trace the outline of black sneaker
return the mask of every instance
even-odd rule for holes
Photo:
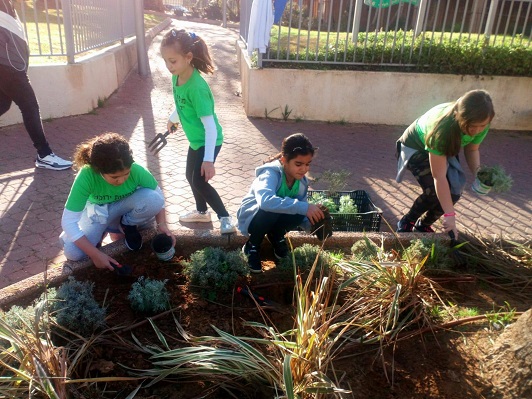
[[[275,257],[280,260],[289,257],[290,251],[287,243],[285,237],[284,237],[279,240],[275,240],[271,235],[267,235],[268,239],[272,245]]]
[[[125,236],[125,240],[124,241],[127,248],[132,251],[136,251],[141,249],[142,245],[142,237],[138,230],[136,225],[134,226],[130,225],[126,225],[121,222],[120,225],[123,232]]]
[[[397,224],[397,228],[396,232],[412,232],[415,224],[415,222],[411,221],[404,216]]]
[[[246,256],[248,260],[248,265],[252,273],[261,273],[262,271],[261,261],[259,253],[258,248],[252,244],[248,240],[244,246],[243,245],[242,251]]]
[[[431,227],[423,224],[419,220],[415,223],[413,231],[415,232],[426,233],[434,233],[434,231]]]

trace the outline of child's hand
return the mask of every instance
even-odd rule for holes
[[[161,233],[163,233],[172,238],[172,245],[175,246],[176,244],[176,238],[172,233],[166,224],[167,223],[160,223],[159,225],[158,223],[157,230]]]
[[[169,120],[168,119],[167,126],[167,130],[172,133],[176,131],[179,125],[179,123],[175,123]]]
[[[201,166],[201,175],[204,176],[206,182],[207,182],[215,176],[215,170],[214,163],[212,162],[208,162],[204,161]]]
[[[324,218],[324,214],[323,212],[318,205],[314,204],[309,204],[306,216],[312,224],[315,224]]]
[[[454,233],[455,239],[459,238],[458,237],[458,231],[456,227],[456,223],[455,216],[448,216],[443,218],[443,226],[444,230],[446,233],[452,230]]]
[[[92,260],[96,268],[103,269],[107,269],[113,271],[114,271],[113,264],[120,267],[120,263],[101,251],[98,251],[97,253],[92,256],[91,257],[91,261]]]

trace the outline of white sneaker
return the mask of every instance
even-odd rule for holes
[[[72,162],[63,159],[53,153],[52,153],[42,158],[38,155],[34,165],[38,168],[41,168],[55,170],[63,170],[71,168],[73,164]]]
[[[232,218],[229,216],[225,217],[221,217],[220,220],[220,233],[223,234],[227,234],[234,233],[236,232],[236,228],[232,221]]]
[[[188,223],[193,222],[211,222],[211,217],[209,212],[202,213],[198,211],[192,211],[190,212],[179,216],[179,221],[182,222]]]

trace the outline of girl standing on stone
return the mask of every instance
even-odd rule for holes
[[[214,67],[206,44],[203,39],[194,33],[181,30],[171,29],[164,37],[161,44],[161,54],[172,77],[173,92],[176,109],[169,119],[168,124],[168,131],[174,131],[179,122],[189,142],[189,147],[186,166],[186,177],[191,187],[196,205],[196,209],[180,216],[179,221],[184,222],[211,222],[211,217],[207,210],[207,204],[213,209],[220,221],[220,231],[222,235],[236,231],[235,227],[217,191],[208,183],[216,174],[214,163],[223,143],[223,133],[214,109],[214,99],[211,91],[201,73],[213,73]]]

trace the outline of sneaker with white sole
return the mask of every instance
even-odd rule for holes
[[[185,214],[179,216],[179,221],[182,222],[188,223],[195,222],[211,222],[211,216],[209,212],[192,211]]]
[[[242,251],[247,258],[249,268],[252,273],[261,273],[262,271],[261,260],[259,252],[259,249],[248,241],[247,241],[245,245],[243,246]]]
[[[68,169],[72,167],[73,163],[70,161],[65,160],[58,156],[53,153],[41,158],[38,154],[34,165],[38,168],[48,169],[55,170],[63,170]]]
[[[223,234],[229,234],[234,233],[236,232],[236,228],[230,216],[226,216],[228,217],[221,217],[220,220],[220,233]]]

